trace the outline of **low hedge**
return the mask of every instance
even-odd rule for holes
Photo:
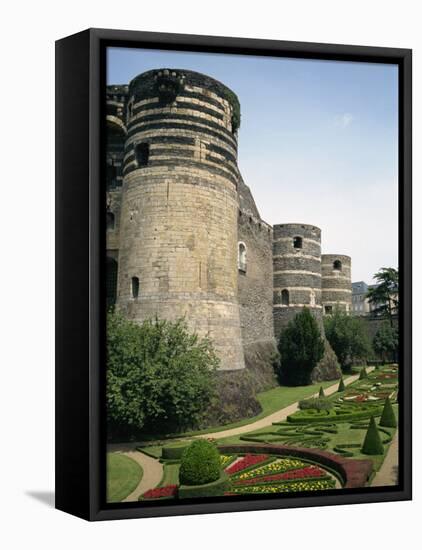
[[[291,415],[287,417],[287,421],[293,424],[323,423],[326,422],[330,423],[345,422],[352,422],[363,419],[368,419],[371,415],[376,416],[380,416],[382,411],[381,409],[375,409],[371,411],[366,411],[349,413],[337,414],[339,415],[332,414],[328,414],[325,417],[316,415],[317,416],[307,415]]]
[[[182,443],[165,446],[162,449],[162,458],[169,460],[176,460],[181,459],[183,452],[189,447],[189,443],[184,442]]]
[[[298,405],[301,410],[311,409],[322,410],[328,410],[333,409],[334,403],[330,401],[325,397],[319,397],[317,398],[312,398],[306,399],[299,401]]]
[[[198,485],[180,485],[178,491],[178,495],[179,499],[190,498],[207,497],[222,496],[225,492],[229,490],[230,486],[230,481],[228,475],[224,472],[222,472],[219,478],[215,481],[206,484]]]

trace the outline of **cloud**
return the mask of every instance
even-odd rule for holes
[[[355,117],[350,113],[346,112],[344,113],[335,117],[335,122],[336,126],[341,126],[339,127],[345,128],[349,126],[353,121]]]

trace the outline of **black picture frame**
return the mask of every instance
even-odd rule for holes
[[[411,237],[412,117],[412,51],[404,49],[278,41],[100,29],[89,29],[56,42],[56,508],[88,520],[101,520],[329,505],[409,500],[412,496],[411,335]],[[399,314],[400,346],[400,426],[399,433],[400,467],[399,486],[341,490],[308,496],[270,497],[217,500],[187,501],[182,504],[144,504],[133,503],[105,504],[105,466],[104,395],[104,301],[102,297],[104,265],[105,192],[101,184],[103,167],[103,116],[105,81],[105,48],[110,46],[254,55],[396,64],[399,72],[399,230],[400,310]]]

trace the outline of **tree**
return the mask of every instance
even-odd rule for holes
[[[388,396],[387,396],[381,416],[379,424],[380,426],[393,428],[397,427],[397,423],[394,411],[390,400]]]
[[[371,351],[370,344],[366,328],[361,319],[353,317],[338,309],[336,309],[333,314],[324,318],[324,323],[325,333],[327,338],[337,357],[344,372],[349,372],[353,363],[367,358]]]
[[[385,362],[387,361],[388,357],[392,355],[395,358],[397,352],[399,339],[398,336],[398,329],[387,324],[383,324],[376,332],[373,341],[373,346],[374,350],[381,358]]]
[[[383,444],[376,424],[375,420],[373,416],[371,416],[368,428],[361,451],[364,454],[372,455],[376,455],[383,454],[384,450]]]
[[[377,281],[377,285],[369,289],[367,293],[367,296],[369,303],[374,305],[373,313],[374,315],[387,316],[391,327],[393,327],[393,316],[398,313],[399,302],[398,298],[399,286],[399,274],[397,269],[384,267],[374,275],[374,279]]]
[[[208,339],[199,339],[196,334],[189,333],[183,320],[172,322],[161,320],[147,320],[140,325],[126,319],[120,314],[110,312],[107,317],[107,381],[106,396],[108,421],[112,432],[115,427],[120,435],[152,430],[156,433],[163,431],[173,431],[194,426],[214,396],[215,374],[219,361]]]
[[[324,344],[318,324],[308,308],[305,308],[292,319],[280,336],[278,348],[280,356],[279,374],[282,381],[288,385],[296,386],[301,385],[307,385],[311,383],[311,373],[323,356],[324,350]]]

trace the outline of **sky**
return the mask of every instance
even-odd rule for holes
[[[188,69],[204,73],[222,82],[238,95],[241,106],[238,165],[246,184],[250,187],[262,219],[271,224],[299,222],[319,226],[322,231],[322,252],[328,254],[346,254],[352,256],[352,280],[372,283],[374,273],[382,267],[398,267],[398,69],[395,65],[298,59],[121,48],[109,48],[107,55],[107,84],[126,84],[137,75],[147,70],[161,68]]]

